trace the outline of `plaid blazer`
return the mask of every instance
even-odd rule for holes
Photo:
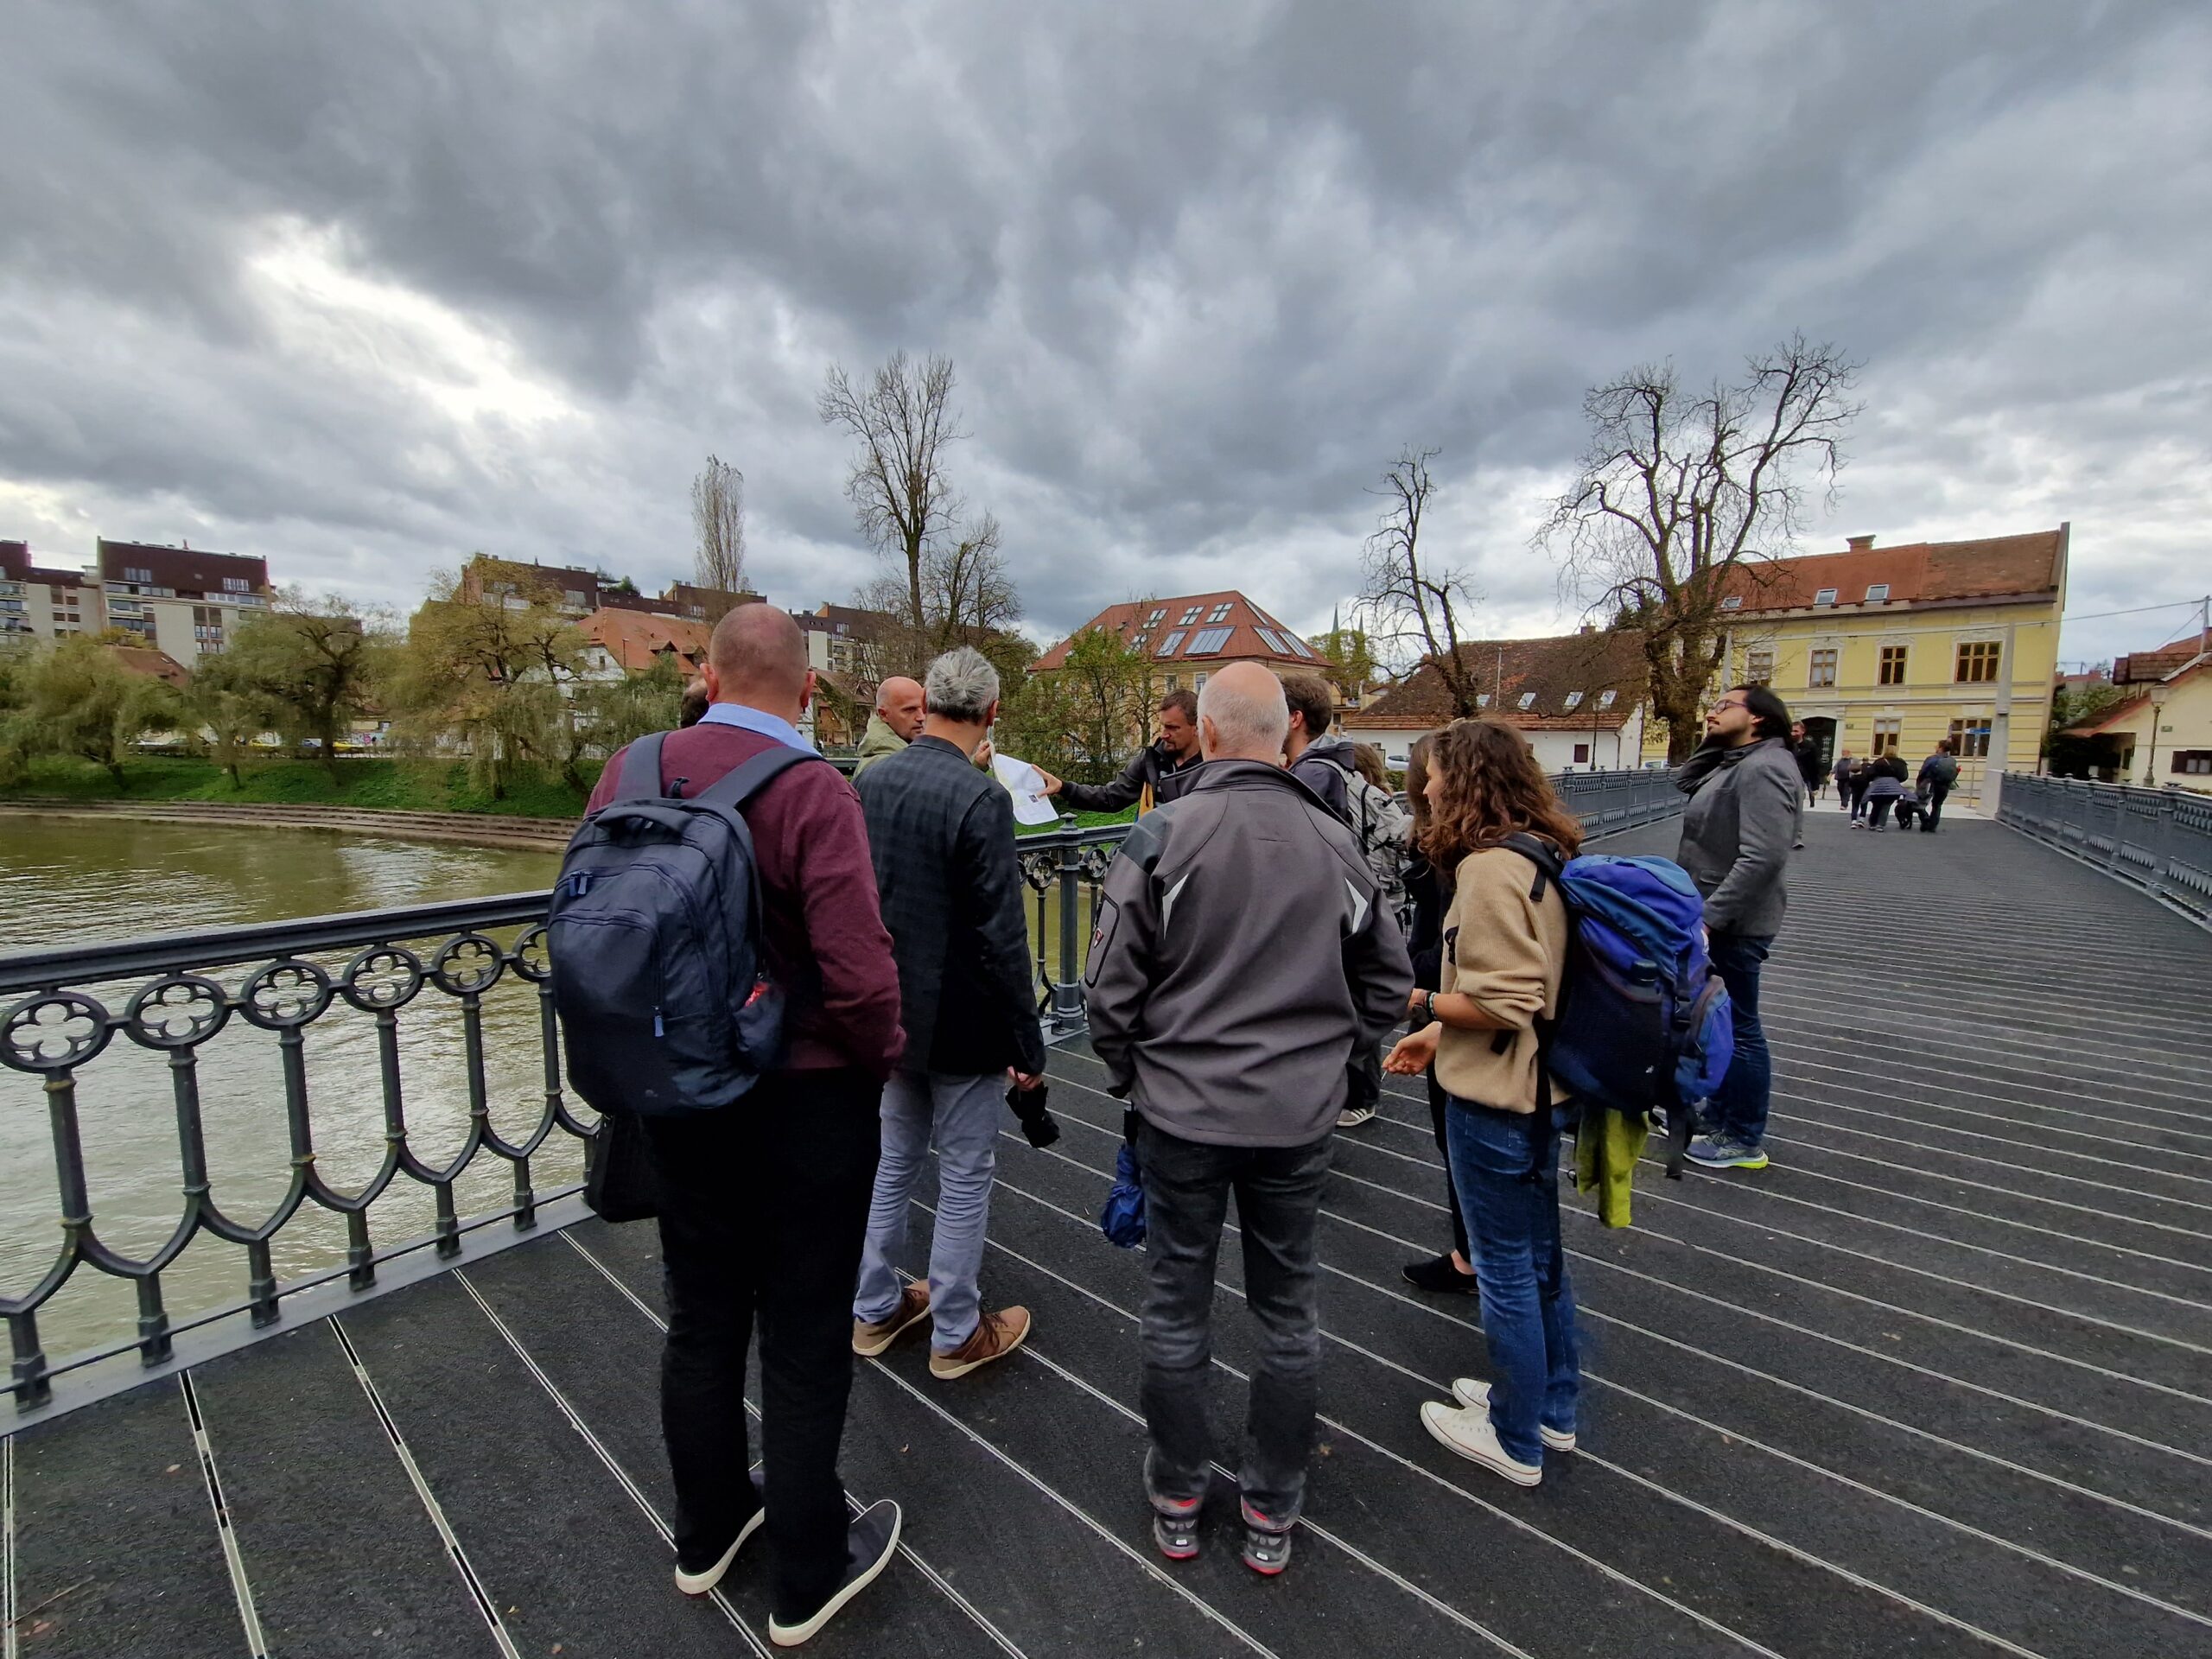
[[[1042,1072],[1046,1054],[1038,1017],[1010,797],[995,777],[975,767],[951,743],[926,735],[871,766],[858,781],[884,922],[893,937],[906,1044],[901,1068],[963,1076],[984,1075],[1011,1066],[1026,1072]]]

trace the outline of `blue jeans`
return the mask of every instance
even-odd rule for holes
[[[998,1115],[1006,1083],[1003,1074],[971,1077],[899,1072],[885,1084],[880,1104],[880,1149],[854,1311],[855,1318],[873,1324],[888,1318],[899,1305],[902,1287],[891,1259],[903,1248],[914,1183],[933,1140],[938,1154],[938,1196],[930,1262],[933,1352],[951,1353],[972,1337],[980,1319],[979,1277],[995,1173]]]
[[[1243,1500],[1273,1528],[1287,1530],[1300,1512],[1313,1437],[1321,1345],[1318,1315],[1317,1216],[1332,1147],[1329,1135],[1304,1147],[1234,1147],[1188,1141],[1144,1122],[1138,1142],[1146,1205],[1148,1284],[1141,1317],[1141,1401],[1153,1443],[1145,1470],[1148,1496],[1181,1500],[1203,1497],[1207,1488],[1211,1451],[1207,1411],[1216,1265],[1230,1193],[1235,1192],[1242,1237],[1246,1303],[1261,1328],[1261,1354],[1251,1383],[1239,1482]]]
[[[1510,1113],[1455,1100],[1448,1112],[1447,1133],[1452,1177],[1478,1256],[1480,1314],[1492,1372],[1490,1415],[1499,1441],[1510,1455],[1529,1465],[1541,1463],[1539,1423],[1562,1433],[1574,1432],[1580,1380],[1575,1306],[1560,1241],[1557,1161],[1559,1135],[1547,1115]]]
[[[1733,1008],[1734,1055],[1720,1087],[1710,1099],[1704,1115],[1710,1131],[1756,1148],[1764,1139],[1770,1107],[1772,1069],[1770,1052],[1758,1013],[1761,964],[1767,959],[1774,937],[1716,932],[1710,935],[1711,960],[1726,986]]]

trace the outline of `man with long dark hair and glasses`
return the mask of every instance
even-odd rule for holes
[[[1684,765],[1676,783],[1688,795],[1677,859],[1703,893],[1712,960],[1725,981],[1735,1011],[1735,1051],[1722,1085],[1703,1109],[1703,1134],[1688,1147],[1688,1157],[1708,1168],[1761,1169],[1770,1161],[1763,1146],[1771,1096],[1771,1059],[1758,1014],[1760,970],[1784,918],[1784,874],[1792,848],[1802,838],[1803,785],[1789,741],[1790,717],[1782,699],[1768,686],[1738,686],[1730,689],[1707,712],[1706,741]]]

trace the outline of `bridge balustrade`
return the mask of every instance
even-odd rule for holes
[[[2212,797],[2177,789],[2154,789],[2011,772],[2003,778],[1998,821],[2076,857],[2114,878],[2135,886],[2198,921],[2212,925]]]

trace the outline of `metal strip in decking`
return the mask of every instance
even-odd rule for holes
[[[219,1472],[189,1370],[185,1370],[177,1378],[181,1397],[189,1421],[198,1462],[222,1548],[251,1659],[266,1659],[268,1649],[253,1593],[232,1522],[230,1509],[225,1498]]]

